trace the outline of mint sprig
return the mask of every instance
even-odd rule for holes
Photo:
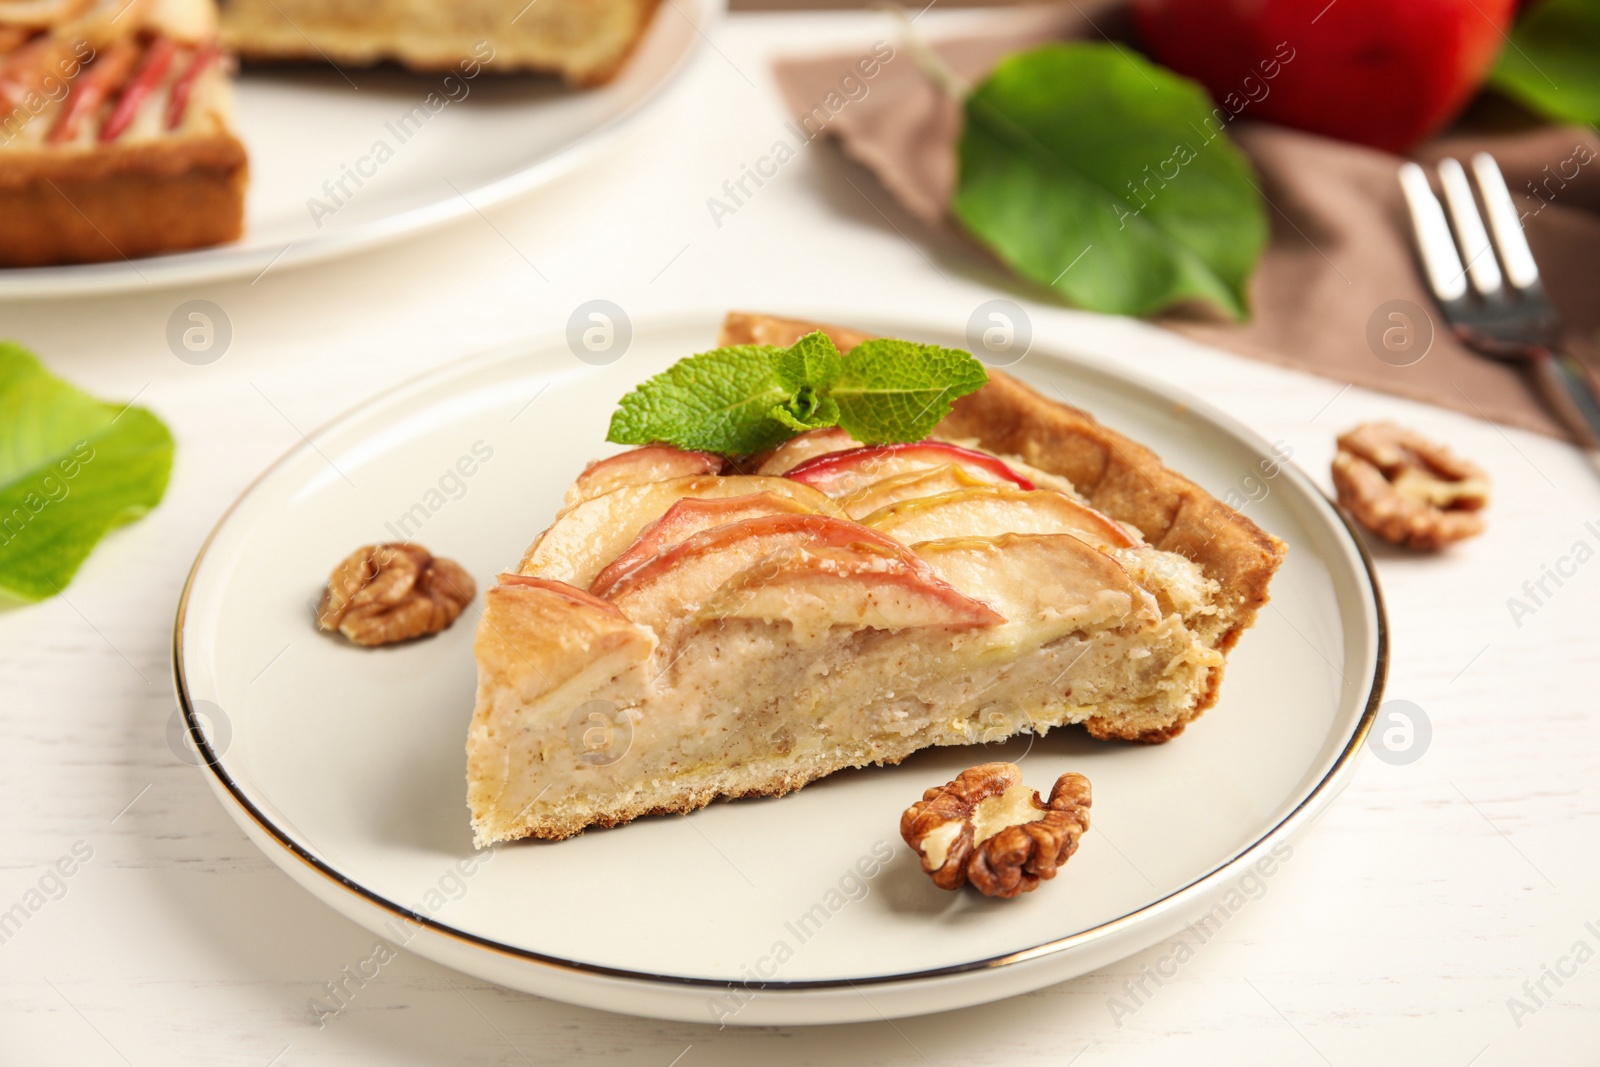
[[[738,455],[762,451],[806,430],[839,426],[866,445],[914,441],[925,438],[948,413],[954,400],[981,387],[989,379],[981,364],[967,352],[895,339],[869,339],[844,356],[823,332],[808,333],[789,348],[750,345],[729,347],[687,357],[624,396],[612,418],[607,439],[622,444],[668,443],[683,448]]]

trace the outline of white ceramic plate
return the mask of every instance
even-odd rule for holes
[[[1078,728],[995,746],[922,752],[900,766],[840,773],[783,798],[720,803],[690,816],[655,817],[555,844],[524,843],[473,853],[464,800],[464,741],[475,689],[472,617],[432,640],[373,651],[313,632],[311,607],[331,566],[357,545],[408,535],[467,566],[483,588],[518,560],[587,459],[617,450],[602,441],[614,401],[640,380],[713,341],[717,316],[637,326],[625,357],[605,367],[578,362],[559,335],[461,362],[381,397],[327,427],[272,467],[225,516],[197,560],[178,614],[175,655],[178,687],[196,742],[209,754],[213,790],[254,842],[299,882],[351,919],[431,959],[517,989],[603,1009],[695,1021],[752,1024],[843,1022],[950,1009],[1005,997],[1082,974],[1164,939],[1217,904],[1248,868],[1268,878],[1292,835],[1329,801],[1349,772],[1382,688],[1385,656],[1381,602],[1363,553],[1333,507],[1294,467],[1263,477],[1270,446],[1192,398],[1048,351],[1043,339],[1014,371],[1151,446],[1213,493],[1266,485],[1247,512],[1291,546],[1270,606],[1232,654],[1221,702],[1174,742],[1152,747],[1092,742]],[[899,813],[927,787],[991,757],[1016,759],[1039,788],[1073,768],[1094,782],[1093,827],[1061,877],[1009,903],[934,889],[897,835]],[[903,322],[856,322],[881,333],[960,345],[961,338]]]
[[[243,240],[192,252],[99,264],[0,270],[0,298],[106,292],[249,277],[377,245],[483,209],[546,183],[576,165],[621,125],[664,92],[704,42],[704,35],[726,7],[726,0],[677,0],[660,5],[645,36],[618,76],[602,88],[570,89],[551,76],[479,74],[472,79],[406,72],[396,68],[265,67],[247,64],[237,86],[237,126],[249,150],[251,175]],[[442,106],[412,114],[432,93]]]

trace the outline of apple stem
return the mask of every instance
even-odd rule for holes
[[[876,5],[890,12],[900,24],[902,44],[909,52],[919,70],[933,83],[945,93],[957,101],[964,100],[970,91],[971,85],[953,70],[922,36],[904,7],[890,3]]]

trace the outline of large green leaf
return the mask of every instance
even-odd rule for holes
[[[1513,31],[1508,45],[1502,51],[1491,79],[1493,86],[1544,114],[1560,120],[1590,124],[1600,122],[1600,0],[1545,0],[1535,5]]]
[[[1007,58],[968,97],[959,151],[960,175],[952,209],[964,225],[1019,273],[1049,287],[1079,307],[1142,316],[1190,299],[1209,302],[1238,317],[1245,314],[1245,284],[1268,239],[1267,219],[1248,162],[1221,130],[1208,95],[1199,86],[1110,45],[1052,44]]]
[[[46,371],[36,358],[16,344],[0,343],[0,593],[27,600],[40,600],[63,590],[98,541],[112,528],[137,518],[160,502],[168,482],[174,449],[173,439],[161,421],[145,409],[100,402]]]

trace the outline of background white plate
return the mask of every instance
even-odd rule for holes
[[[575,166],[624,122],[665,91],[701,46],[712,23],[726,9],[726,0],[675,0],[660,5],[645,35],[619,75],[601,88],[573,89],[546,75],[492,75],[492,65],[473,79],[445,82],[448,72],[412,73],[393,67],[245,66],[237,85],[237,128],[249,151],[251,176],[246,208],[246,231],[242,241],[197,251],[99,264],[0,270],[0,298],[98,293],[244,277],[374,246],[485,208],[535,188]],[[402,127],[401,120],[432,93],[449,102],[424,122]],[[323,189],[355,168],[376,173],[359,187],[346,177],[350,197]],[[365,162],[381,139],[394,155],[381,165]],[[314,197],[337,210],[314,215],[308,201]]]
[[[397,537],[393,525],[420,503],[426,518],[414,538],[465,565],[485,587],[550,519],[573,475],[598,454],[614,401],[636,382],[712,342],[718,319],[711,314],[678,323],[638,324],[625,356],[608,367],[583,364],[559,336],[459,363],[386,395],[322,430],[268,471],[227,514],[200,555],[179,611],[175,657],[180,697],[198,742],[213,754],[211,786],[243,828],[288,873],[351,919],[434,960],[522,990],[615,1011],[742,1024],[841,1022],[941,1010],[993,1000],[1081,974],[1164,939],[1208,910],[1257,892],[1294,833],[1342,786],[1381,692],[1385,658],[1381,604],[1362,551],[1327,500],[1293,467],[1263,477],[1269,446],[1192,399],[1047,350],[1044,338],[1014,372],[1152,446],[1171,463],[1219,496],[1235,486],[1259,498],[1246,511],[1291,546],[1269,607],[1232,655],[1221,702],[1176,741],[1156,747],[1096,743],[1074,728],[1031,742],[921,753],[900,766],[841,773],[784,798],[719,804],[692,816],[653,818],[557,844],[517,844],[474,855],[465,812],[463,743],[474,690],[473,615],[433,640],[372,652],[312,632],[312,606],[330,566],[358,544]],[[1069,768],[1087,773],[1095,786],[1094,827],[1057,881],[1010,903],[933,889],[896,833],[900,811],[924,789],[974,761],[1016,759],[1040,788]],[[905,323],[860,322],[878,332],[958,345],[961,339]],[[471,477],[447,476],[477,449]],[[873,849],[894,857],[873,871]]]

